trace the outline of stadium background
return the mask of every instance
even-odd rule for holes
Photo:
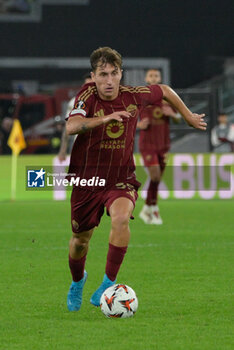
[[[167,200],[160,199],[160,207],[165,223],[161,228],[146,227],[137,216],[144,200],[139,199],[135,213],[135,222],[131,223],[132,239],[125,265],[120,272],[119,279],[133,287],[138,294],[140,308],[135,318],[129,322],[107,323],[98,310],[93,310],[88,304],[88,297],[96,285],[96,274],[102,275],[109,223],[105,216],[92,241],[88,265],[90,281],[87,287],[84,304],[78,315],[69,315],[65,309],[65,299],[70,280],[66,259],[67,255],[67,244],[70,234],[68,201],[53,201],[53,191],[36,192],[26,190],[26,166],[50,166],[56,154],[57,147],[39,155],[25,149],[18,158],[16,201],[11,202],[11,155],[0,155],[0,251],[2,256],[0,289],[1,349],[69,349],[79,344],[79,349],[109,349],[111,343],[113,349],[133,347],[140,350],[148,342],[148,349],[170,350],[181,349],[232,349],[231,300],[231,280],[233,265],[233,186],[225,200],[218,191],[207,202],[198,192],[191,199],[181,200],[171,194]],[[234,120],[234,80],[233,1],[192,1],[182,2],[164,1],[46,0],[34,0],[24,13],[3,10],[4,6],[14,2],[4,1],[0,5],[0,94],[22,93],[25,88],[26,94],[37,93],[53,96],[58,89],[68,86],[75,89],[82,83],[83,75],[87,70],[86,64],[78,69],[59,63],[52,58],[79,59],[88,57],[93,49],[106,45],[116,48],[125,58],[162,58],[169,62],[170,82],[190,107],[197,112],[205,110],[209,124],[208,132],[204,134],[190,129],[184,124],[171,128],[172,146],[171,160],[182,153],[196,161],[201,155],[208,169],[212,163],[218,175],[218,159],[225,158],[229,173],[234,174],[233,154],[214,154],[210,140],[211,129],[216,123],[218,110],[222,109]],[[147,179],[143,173],[143,183]],[[65,110],[61,108],[62,118]],[[136,153],[138,165],[140,160]]]
[[[228,0],[223,1],[209,0],[205,2],[201,0],[194,2],[190,1],[184,2],[163,1],[115,0],[110,2],[103,0],[89,0],[89,5],[79,6],[69,5],[69,1],[59,1],[63,4],[56,7],[56,1],[42,1],[41,18],[34,22],[0,22],[1,57],[87,57],[94,48],[105,45],[114,47],[125,57],[166,57],[170,59],[172,76],[172,86],[178,88],[188,87],[223,72],[223,64],[226,57],[232,57],[234,53],[233,36],[233,2]],[[15,80],[15,71],[5,72],[1,71],[1,86],[3,81],[8,82],[10,77]],[[48,70],[44,70],[41,79],[47,79]],[[54,77],[55,80],[64,78],[64,74],[59,77]],[[25,72],[21,72],[21,77],[24,78]],[[66,75],[66,79],[75,77]],[[72,3],[80,3],[78,0]]]

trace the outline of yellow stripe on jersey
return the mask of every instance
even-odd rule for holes
[[[89,86],[79,97],[81,99],[88,93],[94,89],[96,88],[94,86],[92,87]]]
[[[91,94],[93,94],[96,90],[96,86],[92,86],[94,87],[88,87],[87,90],[86,90],[79,96],[79,100],[86,101],[89,96],[90,98]]]
[[[120,86],[120,91],[123,92],[138,93],[151,93],[150,89],[148,87],[144,86],[132,87]]]
[[[82,94],[79,98],[79,100],[85,101],[95,92],[95,88],[93,89],[91,91],[91,88],[88,92],[87,90],[86,93]]]
[[[85,95],[84,99],[87,100],[87,98],[93,94],[97,91],[96,86],[92,88],[91,88],[89,92]]]
[[[95,92],[93,91],[91,92],[85,96],[82,100],[82,101],[86,102],[89,97]]]

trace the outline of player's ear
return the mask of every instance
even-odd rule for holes
[[[121,80],[123,76],[123,69],[120,69],[121,75]]]
[[[95,82],[95,75],[93,71],[90,72],[91,79]]]
[[[144,80],[146,85],[149,85],[149,82],[147,80],[147,74],[145,74]]]

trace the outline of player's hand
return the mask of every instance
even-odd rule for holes
[[[164,115],[170,117],[176,117],[176,112],[172,109],[170,105],[166,104],[163,104],[162,106],[162,110]]]
[[[222,142],[228,142],[227,138],[219,137],[218,140]]]
[[[66,154],[60,153],[59,152],[58,157],[59,161],[62,162],[66,160]]]
[[[206,130],[207,124],[204,120],[205,114],[198,114],[194,113],[187,119],[186,119],[188,124],[193,127],[200,130]]]
[[[146,130],[148,127],[150,122],[149,118],[144,118],[139,122],[137,123],[137,127],[142,130]]]
[[[115,112],[111,114],[104,117],[103,118],[104,123],[106,123],[112,120],[115,120],[121,122],[123,121],[123,118],[127,118],[131,117],[131,114],[129,112],[125,111],[118,111],[116,112]]]

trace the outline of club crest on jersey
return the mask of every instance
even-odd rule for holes
[[[111,138],[115,139],[121,136],[124,132],[124,124],[123,126],[122,122],[112,121],[114,122],[109,123],[106,128],[106,134]]]
[[[161,118],[163,116],[163,112],[161,108],[159,107],[155,107],[153,111],[153,117],[157,119]]]
[[[85,110],[86,106],[84,102],[81,100],[80,100],[76,102],[73,109],[70,114],[71,115],[77,114],[81,114],[85,116],[86,116],[86,112]]]

